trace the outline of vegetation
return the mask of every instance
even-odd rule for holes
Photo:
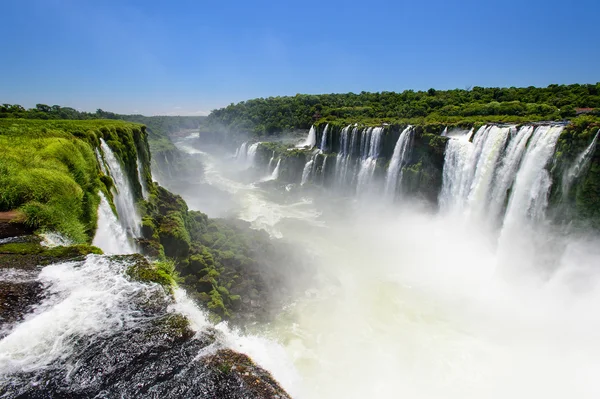
[[[102,178],[93,149],[99,145],[99,139],[103,138],[123,161],[130,176],[136,176],[132,181],[137,181],[137,156],[149,160],[144,126],[118,121],[50,121],[15,119],[0,119],[0,211],[19,210],[24,217],[23,222],[34,229],[58,231],[78,243],[90,242],[96,229],[99,191],[103,191],[110,198],[110,179]],[[137,185],[138,195],[142,188]]]
[[[146,206],[146,213],[143,219],[143,238],[140,242],[145,252],[160,259],[170,259],[174,261],[174,269],[178,276],[178,281],[188,292],[190,296],[208,308],[214,320],[231,319],[238,321],[243,318],[266,317],[268,312],[269,291],[283,289],[282,274],[285,269],[281,265],[290,263],[290,253],[284,246],[274,244],[265,232],[250,229],[247,223],[239,221],[220,219],[211,219],[201,212],[189,211],[183,199],[157,185]],[[251,300],[263,304],[258,315],[255,309],[251,311]]]
[[[224,108],[212,111],[206,122],[207,129],[253,133],[257,135],[273,135],[296,129],[307,129],[313,124],[321,122],[359,122],[369,125],[379,125],[383,122],[401,124],[453,123],[464,122],[523,122],[570,119],[577,115],[577,108],[593,108],[593,111],[585,110],[596,116],[600,115],[600,82],[595,84],[551,85],[545,88],[490,88],[474,87],[468,90],[440,90],[392,92],[370,93],[366,92],[341,94],[307,95],[298,94],[294,96],[261,98],[230,105]]]

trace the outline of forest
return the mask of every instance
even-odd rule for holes
[[[473,87],[468,89],[415,91],[407,90],[400,93],[393,92],[330,94],[315,95],[299,94],[292,96],[261,98],[245,101],[212,111],[203,127],[208,130],[222,130],[252,133],[258,135],[272,135],[296,129],[308,129],[313,123],[338,121],[376,123],[392,123],[420,121],[431,122],[454,122],[461,120],[488,122],[521,122],[543,120],[561,120],[570,119],[580,114],[600,115],[600,82],[595,84],[551,85],[545,88],[528,87],[493,88]]]

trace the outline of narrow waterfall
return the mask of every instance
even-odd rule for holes
[[[586,169],[589,163],[596,148],[597,141],[600,130],[598,130],[591,143],[584,151],[579,154],[573,163],[563,175],[562,182],[562,192],[563,198],[566,198],[574,182],[580,175],[581,171]]]
[[[309,178],[312,170],[312,167],[315,161],[314,157],[307,162],[306,163],[303,169],[301,181],[301,186],[305,185]]]
[[[316,130],[313,125],[312,127],[311,125],[307,138],[302,142],[295,147],[300,148],[306,147],[313,148],[316,144]]]
[[[320,173],[321,179],[321,184],[323,184],[325,180],[325,175],[326,167],[328,156],[325,155],[324,158],[323,163],[321,169],[321,175]]]
[[[329,126],[327,123],[326,125],[322,135],[321,143],[320,147],[321,151],[325,152],[327,149],[327,140],[329,128]]]
[[[384,194],[386,198],[393,200],[396,194],[397,186],[401,184],[402,178],[402,168],[406,162],[410,151],[412,139],[412,134],[413,130],[412,126],[408,126],[403,130],[398,139],[395,146],[392,158],[391,159],[388,168],[385,181],[385,189]]]
[[[277,180],[279,176],[280,167],[281,163],[281,158],[279,158],[275,168],[272,173],[271,176],[271,180]]]
[[[246,163],[248,167],[252,167],[254,165],[256,153],[259,143],[254,143],[248,147],[248,150],[246,159]]]
[[[243,142],[236,152],[235,157],[238,163],[244,164],[245,165],[246,164],[247,152],[247,146],[248,148],[247,142]]]
[[[361,155],[360,167],[357,177],[357,193],[362,193],[367,191],[372,182],[373,175],[375,170],[380,150],[381,139],[383,131],[383,127],[379,127],[375,128],[368,128],[361,140],[361,147],[360,151]]]
[[[353,128],[352,135],[350,138],[350,133],[351,124],[342,129],[340,136],[340,149],[336,157],[335,176],[336,184],[340,187],[345,187],[347,183],[348,168],[351,161],[352,149],[355,142],[357,128]]]
[[[273,164],[275,156],[275,151],[273,151],[272,154],[271,159],[270,157],[269,163],[267,167],[267,173],[271,173],[272,164]]]
[[[499,169],[495,178],[490,201],[489,217],[493,220],[497,219],[502,211],[505,205],[508,192],[514,181],[522,159],[526,149],[527,143],[534,131],[534,126],[523,126],[518,131],[511,139],[505,152]]]
[[[109,255],[134,253],[135,251],[125,230],[113,212],[108,201],[102,192],[99,193],[101,200],[98,209],[98,216],[97,229],[92,244],[102,249],[105,254]]]
[[[98,148],[96,148],[94,149],[97,161],[103,174],[109,176],[109,173],[107,169],[101,154]]]
[[[138,213],[135,204],[135,199],[128,179],[126,175],[123,171],[120,163],[110,148],[103,139],[100,139],[101,143],[101,148],[104,154],[104,158],[106,161],[109,173],[114,183],[113,194],[114,200],[117,210],[120,222],[133,237],[140,237],[140,231],[141,219]]]
[[[142,174],[143,167],[139,158],[138,156],[137,163],[137,169],[138,179],[141,186],[143,199],[146,200],[148,199],[148,195],[149,195],[146,181]]]

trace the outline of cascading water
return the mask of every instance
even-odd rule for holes
[[[359,170],[357,177],[357,193],[363,193],[367,191],[371,184],[380,150],[381,138],[383,131],[383,127],[379,127],[375,128],[368,128],[366,132],[363,135],[361,142],[361,158]]]
[[[591,143],[584,151],[579,154],[573,163],[565,172],[562,178],[562,190],[563,200],[567,197],[570,190],[575,180],[580,176],[581,172],[587,168],[594,152],[596,148],[597,141],[600,130],[598,130]]]
[[[140,230],[141,220],[135,206],[134,196],[128,179],[122,169],[121,165],[110,148],[103,139],[100,139],[102,149],[110,175],[114,183],[113,196],[120,222],[133,237],[140,237]]]
[[[98,148],[95,148],[94,150],[95,152],[97,161],[103,174],[109,176],[109,173],[107,169],[101,154]]]
[[[280,167],[281,163],[281,159],[282,158],[278,159],[276,166],[271,175],[270,179],[273,180],[277,180],[279,176]]]
[[[146,200],[148,199],[148,195],[149,195],[146,181],[142,174],[143,167],[139,158],[138,156],[137,163],[137,173],[139,182],[141,186],[142,194],[143,199]]]
[[[307,137],[305,141],[302,142],[295,147],[300,148],[305,148],[303,147],[313,148],[316,144],[316,130],[314,126],[311,126]]]
[[[247,142],[243,142],[237,151],[235,157],[238,162],[245,165],[246,163],[248,147]]]
[[[511,139],[506,149],[499,169],[498,169],[494,183],[490,200],[489,215],[492,220],[498,219],[505,205],[508,192],[512,185],[516,176],[518,170],[529,139],[534,131],[534,126],[523,126],[518,131]]]
[[[405,158],[409,155],[410,151],[413,127],[409,126],[403,130],[398,139],[395,146],[392,158],[391,159],[388,168],[385,181],[385,189],[384,193],[385,197],[392,200],[395,196],[398,184],[401,184],[402,178],[402,168],[406,162]]]
[[[237,151],[235,156],[237,163],[241,164],[244,168],[249,168],[254,166],[255,158],[258,147],[260,143],[259,142],[248,145],[248,142],[243,142]]]
[[[342,129],[340,136],[340,149],[336,157],[335,173],[336,181],[338,187],[346,187],[348,176],[348,169],[351,162],[352,151],[356,140],[357,130],[358,130],[355,126],[350,137],[350,132],[351,124]]]
[[[250,167],[254,166],[255,159],[257,150],[259,143],[254,143],[248,147],[248,151],[246,160],[246,164]]]
[[[275,151],[273,151],[272,154],[271,159],[270,157],[269,163],[267,167],[267,173],[271,173],[272,164],[273,164],[275,156]]]
[[[541,221],[544,216],[547,205],[549,190],[552,182],[546,167],[554,153],[556,143],[563,129],[563,126],[539,126],[533,133],[524,156],[513,186],[504,221],[504,228],[510,228],[521,224],[527,220]]]
[[[474,213],[478,215],[482,214],[487,206],[495,170],[512,127],[482,126],[475,134],[472,144],[469,140],[469,133],[457,138],[451,138],[447,146],[443,174],[444,181],[440,197],[440,204],[442,209],[456,211]]]
[[[104,253],[109,255],[124,254],[130,254],[135,252],[135,251],[125,230],[113,212],[108,201],[102,192],[100,192],[100,203],[98,209],[98,216],[97,229],[92,244],[102,249]]]
[[[312,171],[312,168],[315,162],[315,158],[313,157],[308,161],[307,161],[303,169],[301,180],[301,186],[305,185],[308,181],[309,178]]]
[[[320,148],[323,152],[327,151],[327,142],[328,136],[329,126],[327,123],[326,125],[322,135],[321,143]]]

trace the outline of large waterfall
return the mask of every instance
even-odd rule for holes
[[[324,152],[327,151],[327,142],[329,129],[329,125],[327,124],[322,134],[322,137],[320,146],[320,150]]]
[[[547,203],[547,197],[551,182],[546,168],[553,154],[556,142],[563,129],[562,125],[545,126],[524,126],[517,130],[515,127],[483,126],[475,134],[471,143],[469,133],[449,139],[446,149],[442,189],[439,200],[442,210],[460,212],[479,217],[487,215],[494,221],[502,214],[508,198],[505,222],[516,218],[520,219],[527,216],[538,220],[544,214]]]
[[[133,237],[139,237],[140,233],[141,219],[136,208],[133,192],[129,180],[124,172],[120,163],[110,148],[103,139],[100,138],[101,146],[110,176],[114,183],[113,196],[120,222]]]
[[[236,153],[235,157],[238,163],[247,168],[253,167],[255,162],[256,153],[259,145],[259,142],[248,145],[245,141],[238,149]]]

